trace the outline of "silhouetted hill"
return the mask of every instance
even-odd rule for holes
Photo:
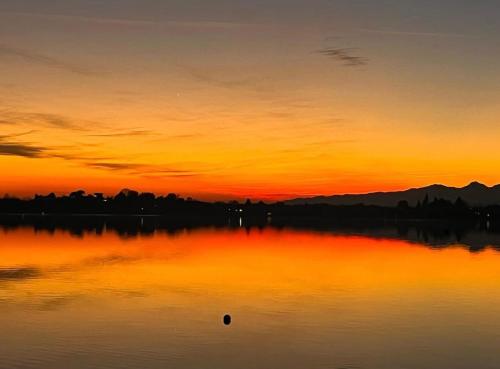
[[[366,194],[346,195],[320,196],[309,198],[301,198],[285,201],[289,205],[312,204],[347,205],[363,204],[367,205],[386,206],[390,207],[397,206],[400,201],[407,201],[410,206],[416,206],[419,202],[424,203],[426,196],[429,202],[436,198],[450,201],[454,201],[460,198],[471,206],[483,206],[500,204],[500,185],[489,187],[477,182],[473,182],[463,188],[449,187],[437,184],[421,188],[415,188],[403,191],[387,192],[378,192]]]
[[[142,193],[132,190],[123,190],[114,196],[106,196],[101,193],[88,194],[83,190],[74,191],[67,195],[57,196],[53,193],[46,195],[37,195],[29,199],[23,199],[8,197],[0,198],[0,214],[12,214],[45,216],[58,214],[100,216],[107,215],[162,216],[181,222],[209,223],[213,220],[221,221],[225,220],[240,222],[241,218],[253,219],[259,223],[266,223],[271,219],[289,224],[313,222],[370,219],[386,220],[423,219],[448,219],[491,222],[500,220],[500,205],[476,206],[482,202],[486,204],[498,203],[498,197],[489,196],[492,190],[497,192],[498,188],[490,188],[474,183],[462,189],[455,189],[442,186],[433,186],[401,192],[372,194],[366,195],[339,196],[331,198],[341,204],[343,200],[348,205],[328,204],[327,198],[313,199],[318,204],[286,204],[282,202],[270,203],[246,201],[242,204],[236,201],[212,203],[194,200],[190,198],[185,199],[173,193],[163,196],[157,196],[153,193]],[[462,197],[471,203],[465,202]]]

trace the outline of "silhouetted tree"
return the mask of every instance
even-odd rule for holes
[[[408,201],[404,200],[402,200],[398,202],[397,207],[400,209],[409,209],[409,205]]]
[[[427,193],[423,201],[422,205],[424,208],[428,206],[429,202],[429,197]]]
[[[85,195],[85,191],[83,190],[76,190],[78,191],[71,192],[69,197],[73,199],[76,199],[81,198]]]

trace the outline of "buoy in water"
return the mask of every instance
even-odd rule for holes
[[[224,315],[223,320],[224,325],[230,325],[231,323],[231,316],[229,314],[225,314],[227,315]]]

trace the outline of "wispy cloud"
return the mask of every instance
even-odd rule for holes
[[[130,163],[108,162],[85,162],[84,165],[91,168],[102,169],[114,171],[124,171],[137,170],[143,167],[143,165],[139,164]]]
[[[16,142],[8,141],[6,136],[0,136],[0,156],[14,156],[35,159],[53,159],[55,158],[69,161],[85,167],[102,170],[116,172],[120,172],[147,177],[155,176],[156,178],[165,177],[191,177],[201,175],[201,171],[188,170],[162,165],[156,165],[128,162],[110,161],[106,161],[107,158],[97,157],[81,154],[75,154],[62,151],[58,148],[54,148],[42,146],[27,142]],[[11,138],[16,135],[10,135]]]
[[[29,158],[38,158],[43,157],[48,148],[30,143],[17,142],[16,139],[20,137],[28,135],[35,131],[27,131],[29,132],[14,133],[10,134],[0,135],[0,155],[5,156],[17,156]]]
[[[32,130],[25,132],[8,134],[4,135],[0,135],[0,141],[2,140],[6,140],[19,137],[28,135],[36,132],[35,130]]]
[[[91,134],[87,136],[92,137],[106,137],[111,138],[115,137],[120,138],[118,137],[140,136],[144,136],[153,135],[154,133],[153,131],[149,130],[129,130],[131,131],[117,132],[111,133]]]
[[[53,20],[89,23],[100,25],[107,25],[123,27],[142,27],[155,28],[166,27],[210,29],[234,29],[241,28],[262,27],[262,24],[213,20],[162,20],[140,19],[127,18],[107,17],[93,17],[70,14],[32,13],[34,12],[0,12],[0,14],[25,17],[37,18],[49,20]]]
[[[365,33],[380,34],[387,35],[402,36],[406,36],[429,37],[451,37],[462,38],[467,36],[463,34],[454,33],[434,32],[428,32],[408,31],[392,30],[376,29],[372,29],[362,28],[358,30]]]
[[[9,139],[8,137],[15,137],[15,135],[8,136],[0,136],[0,155],[5,156],[16,156],[28,158],[39,159],[44,158],[48,159],[53,158],[61,159],[69,161],[80,162],[90,160],[106,160],[107,158],[85,155],[81,153],[77,154],[65,151],[63,147],[49,147],[29,142],[22,142]]]
[[[83,149],[86,145],[78,145],[78,149],[71,146],[47,146],[29,141],[22,141],[21,138],[35,132],[37,132],[33,130],[24,132],[0,135],[0,156],[14,156],[35,159],[61,159],[84,167],[106,171],[119,172],[136,176],[176,177],[189,177],[201,175],[205,170],[193,170],[183,168],[189,165],[189,163],[170,165],[139,163],[131,161],[121,160],[117,157],[106,157],[95,153],[87,152]]]
[[[173,167],[162,165],[156,165],[126,162],[102,161],[88,161],[83,163],[86,167],[97,169],[112,171],[121,171],[136,175],[147,176],[155,175],[153,176],[172,177],[195,176],[202,174],[201,172],[192,170],[180,169]]]
[[[99,74],[88,68],[52,57],[41,54],[34,51],[14,47],[6,45],[0,44],[0,57],[7,57],[19,59],[29,63],[33,63],[44,66],[86,76],[93,76]]]
[[[344,66],[353,67],[362,66],[368,64],[369,59],[359,56],[353,55],[353,52],[359,50],[355,48],[324,48],[316,51],[316,52],[332,59],[343,64]]]
[[[189,134],[180,134],[167,137],[170,139],[188,139],[204,137],[204,135],[200,133],[195,133]]]
[[[18,156],[30,158],[38,158],[42,157],[46,150],[45,148],[29,144],[15,143],[4,143],[0,142],[0,155],[5,156]]]
[[[5,110],[0,110],[0,124],[15,125],[23,124],[30,126],[41,126],[55,128],[76,130],[83,131],[87,129],[81,124],[84,122],[78,122],[71,118],[62,115],[56,114],[34,112],[26,112],[3,109]]]
[[[42,158],[57,158],[70,161],[97,160],[105,160],[106,158],[85,155],[71,152],[72,147],[68,146],[50,147],[29,141],[23,141],[18,138],[27,136],[38,131],[32,130],[30,131],[0,135],[0,155],[7,156],[18,156],[28,158],[33,158],[37,159]],[[86,145],[78,145],[82,147]]]
[[[59,147],[55,148],[47,148],[45,154],[44,152],[44,157],[49,158],[54,158],[61,159],[78,163],[83,163],[89,160],[109,160],[109,157],[105,157],[101,155],[97,156],[97,155],[86,154],[81,152],[73,152],[69,151],[63,147]]]
[[[225,77],[221,77],[217,75],[213,72],[197,67],[186,65],[178,65],[176,66],[184,71],[196,81],[201,82],[212,85],[218,87],[230,89],[235,88],[244,87],[255,86],[255,78],[246,78],[230,79]]]

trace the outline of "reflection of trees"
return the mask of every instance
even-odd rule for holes
[[[259,218],[244,218],[241,225],[249,232],[267,228],[292,229],[341,235],[360,235],[368,237],[383,239],[400,239],[434,248],[441,248],[455,246],[467,247],[471,251],[480,251],[489,247],[500,250],[500,225],[490,224],[489,229],[482,222],[468,221],[406,221],[396,220],[390,221],[377,219],[367,220],[356,220],[348,219],[341,221],[326,219],[321,220],[308,218],[300,219],[286,218],[261,221]],[[215,217],[183,218],[168,216],[58,216],[16,215],[0,217],[1,228],[6,231],[13,230],[23,227],[30,227],[36,231],[53,233],[59,230],[68,232],[77,237],[84,237],[91,234],[100,235],[106,232],[113,232],[123,237],[152,236],[159,233],[175,236],[180,232],[203,228],[230,229],[240,229],[239,222],[231,222],[229,217]]]

